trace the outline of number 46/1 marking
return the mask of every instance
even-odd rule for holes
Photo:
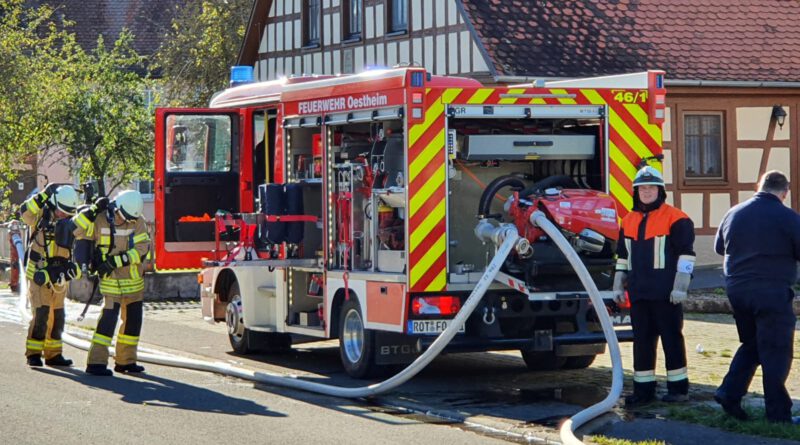
[[[623,103],[635,103],[639,102],[644,103],[647,101],[648,94],[647,90],[634,91],[622,90],[612,90],[613,98],[615,101]]]

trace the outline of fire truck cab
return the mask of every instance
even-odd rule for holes
[[[158,272],[197,271],[204,317],[211,322],[225,322],[233,349],[239,353],[282,350],[294,343],[339,338],[342,364],[351,377],[368,377],[386,365],[410,362],[426,349],[456,314],[494,255],[496,245],[481,242],[473,232],[479,221],[514,224],[530,246],[509,256],[494,283],[446,350],[455,351],[519,350],[530,369],[579,368],[589,366],[606,345],[598,320],[579,279],[555,244],[528,220],[532,211],[542,209],[567,237],[596,282],[616,323],[622,326],[628,322],[627,309],[612,303],[611,292],[619,219],[631,205],[631,181],[639,165],[660,158],[664,103],[663,72],[655,71],[626,75],[489,88],[472,79],[432,75],[416,66],[338,76],[303,77],[235,86],[215,95],[208,109],[158,109],[156,116],[156,267]],[[621,341],[632,340],[631,331],[620,327],[617,332]]]

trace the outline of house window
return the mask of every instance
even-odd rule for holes
[[[362,0],[343,0],[343,18],[344,22],[343,24],[344,36],[343,40],[356,40],[361,37],[362,29],[362,19],[363,9]]]
[[[389,29],[389,33],[408,32],[408,4],[407,0],[388,0],[389,4],[387,10],[389,15],[388,19]]]
[[[318,46],[320,42],[321,5],[321,0],[303,0],[303,24],[304,46]]]
[[[709,113],[705,114],[684,114],[684,151],[685,177],[689,179],[693,178],[708,179],[723,179],[722,114],[720,113]]]

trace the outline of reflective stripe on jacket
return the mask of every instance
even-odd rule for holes
[[[693,244],[695,239],[694,226],[690,218],[681,210],[664,203],[656,209],[650,212],[631,211],[623,219],[617,251],[618,259],[616,269],[628,272],[628,290],[631,300],[644,299],[653,300],[668,299],[673,286],[679,257],[685,255],[694,258]]]

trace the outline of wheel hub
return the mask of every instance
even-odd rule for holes
[[[349,310],[345,317],[343,333],[343,339],[344,351],[347,358],[351,363],[357,363],[361,358],[363,354],[364,340],[364,329],[362,320],[360,314],[355,310]]]
[[[238,339],[242,338],[244,334],[244,326],[241,297],[237,295],[231,299],[226,308],[226,323],[229,335],[230,335]]]

